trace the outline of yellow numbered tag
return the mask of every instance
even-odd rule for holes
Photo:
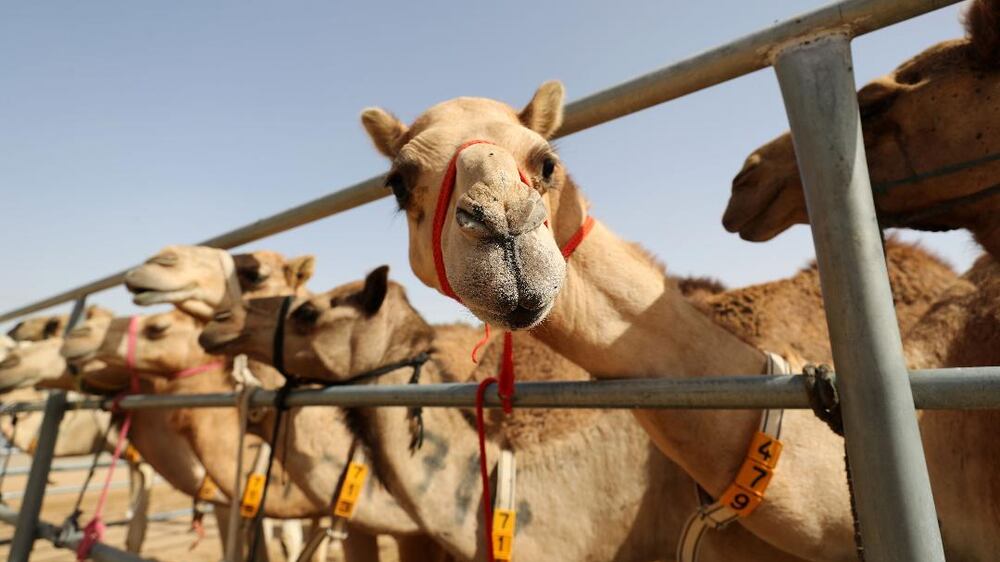
[[[198,499],[205,501],[212,501],[216,498],[217,487],[213,480],[207,475],[206,475],[202,481],[197,493]]]
[[[755,434],[751,442],[747,455],[747,457],[770,468],[775,468],[780,457],[782,449],[782,443],[776,439],[758,430]]]
[[[366,465],[352,461],[348,466],[341,489],[334,507],[334,515],[348,519],[352,517],[367,477],[368,469]]]
[[[495,560],[508,561],[512,560],[512,551],[516,520],[516,512],[512,510],[497,509],[493,515],[493,551]]]
[[[755,495],[762,496],[768,485],[773,475],[772,469],[751,459],[745,459],[734,481],[737,486],[749,491]]]
[[[756,509],[763,501],[763,496],[757,495],[732,483],[720,498],[719,502],[738,513],[739,517],[746,517]]]
[[[259,510],[264,490],[265,478],[264,474],[256,473],[251,473],[248,478],[242,499],[240,509],[241,516],[245,518],[250,518],[255,516]]]
[[[137,464],[142,461],[141,455],[135,447],[130,444],[128,444],[124,452],[124,456],[126,460],[132,464]]]

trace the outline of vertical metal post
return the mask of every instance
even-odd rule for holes
[[[27,562],[36,537],[39,515],[47,483],[60,423],[64,415],[66,403],[66,391],[51,391],[45,405],[44,416],[31,465],[31,469],[21,503],[14,536],[11,544],[8,562]]]
[[[77,326],[83,318],[85,311],[87,295],[84,295],[74,301],[74,304],[68,319],[63,335],[65,336]]]
[[[832,34],[782,49],[774,63],[789,118],[809,213],[834,356],[858,512],[867,561],[944,561],[944,554],[888,279],[870,186],[855,88],[849,38],[841,34]]]

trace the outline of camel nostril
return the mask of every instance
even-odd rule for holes
[[[215,313],[213,317],[213,321],[220,322],[224,322],[228,321],[233,318],[233,313],[229,310],[224,310]]]
[[[753,155],[746,163],[741,171],[733,178],[732,183],[733,188],[737,188],[749,182],[749,176],[760,166],[760,158]]]
[[[66,338],[83,338],[89,336],[91,332],[90,328],[86,326],[82,326],[71,330],[69,334],[67,334]]]
[[[483,214],[481,210],[477,212],[476,210],[470,211],[459,207],[456,211],[456,222],[463,232],[471,236],[478,238],[484,238],[495,234],[483,219]]]

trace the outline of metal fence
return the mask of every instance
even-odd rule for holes
[[[842,403],[860,525],[868,561],[895,560],[913,562],[945,560],[915,413],[915,405],[922,408],[1000,408],[1000,367],[906,372],[867,171],[851,59],[850,39],[953,3],[959,0],[846,0],[810,12],[568,104],[563,125],[556,137],[565,136],[772,65],[775,70],[789,118],[811,222]],[[561,383],[519,383],[515,402],[518,407],[581,408],[805,408],[809,400],[800,377],[721,377],[689,381],[658,379]],[[471,384],[342,388],[292,392],[287,405],[472,407],[476,390]],[[228,249],[357,207],[388,195],[380,175],[201,243]],[[45,416],[9,560],[26,560],[36,537],[47,535],[46,526],[38,527],[38,514],[59,421],[67,408],[100,408],[101,399],[68,402],[63,392],[53,392],[44,406]],[[237,399],[233,393],[192,396],[129,396],[120,403],[122,409],[233,406]],[[75,316],[79,316],[86,295],[121,284],[124,271],[0,315],[0,322],[76,299]],[[274,392],[259,391],[253,401],[259,405],[274,404]],[[94,557],[122,560],[135,558],[111,553],[104,545]],[[500,406],[494,396],[488,398],[488,407]],[[10,513],[0,513],[0,519],[12,521]],[[9,411],[39,408],[29,405]]]

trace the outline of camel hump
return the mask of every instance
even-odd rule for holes
[[[964,22],[974,55],[983,63],[992,66],[1000,65],[1000,0],[975,0],[970,6],[965,15]]]
[[[957,280],[958,276],[950,266],[939,257],[917,244],[904,242],[891,237],[886,240],[886,257],[890,282],[899,320],[903,331],[918,320],[943,292]]]
[[[594,410],[516,409],[511,415],[503,416],[497,411],[491,417],[491,422],[497,422],[505,440],[516,450],[529,448],[576,432],[595,423],[600,412]],[[556,352],[543,343],[524,332],[514,332],[514,353],[517,382],[589,380],[590,376],[585,370]],[[473,375],[478,382],[499,372],[502,349],[502,338],[494,338],[483,352],[480,362]],[[497,424],[491,424],[495,432]]]

